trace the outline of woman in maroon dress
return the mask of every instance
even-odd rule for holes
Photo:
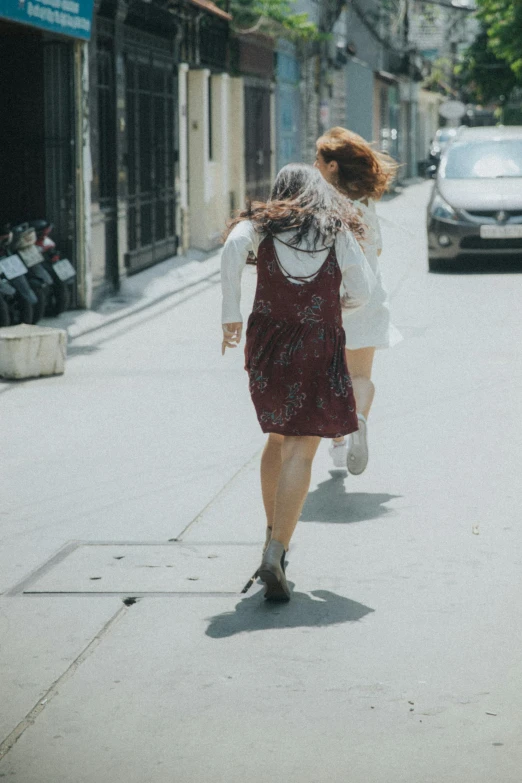
[[[222,255],[223,325],[222,352],[236,345],[241,339],[240,287],[241,275],[249,255],[257,258],[258,281],[253,309],[248,321],[245,353],[250,391],[261,428],[269,436],[261,461],[261,485],[267,520],[266,542],[261,565],[256,573],[266,585],[265,599],[289,600],[290,594],[285,575],[285,555],[309,488],[312,462],[321,439],[350,434],[359,428],[353,393],[345,356],[345,336],[342,325],[341,307],[354,308],[362,306],[369,299],[374,280],[373,274],[356,240],[364,235],[361,220],[354,208],[310,166],[292,164],[283,168],[277,177],[269,202],[255,204],[232,221]]]

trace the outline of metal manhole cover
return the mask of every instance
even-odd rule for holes
[[[159,544],[124,543],[86,543],[80,542],[72,547],[69,552],[52,560],[23,584],[23,594],[48,593],[70,594],[79,593],[113,593],[132,594],[155,593],[238,593],[257,564],[259,546],[244,544],[202,544],[192,545],[185,543]]]

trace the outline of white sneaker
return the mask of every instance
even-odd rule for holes
[[[362,414],[357,414],[359,422],[359,430],[349,435],[350,439],[347,454],[347,470],[353,475],[359,475],[366,469],[368,461],[367,422],[365,418]]]
[[[329,453],[333,461],[334,466],[337,468],[341,468],[345,469],[347,465],[348,445],[345,437],[341,442],[332,441],[329,449]]]

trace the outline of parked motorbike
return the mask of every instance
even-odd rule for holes
[[[33,308],[37,303],[37,297],[28,282],[27,276],[28,270],[18,255],[12,253],[11,243],[13,236],[9,226],[0,227],[0,296],[2,300],[0,304],[0,316],[1,326],[7,326],[22,323],[33,323],[34,312]]]
[[[44,266],[51,276],[53,283],[48,300],[46,314],[56,316],[69,308],[72,301],[73,293],[72,289],[76,272],[70,261],[66,258],[62,258],[60,251],[56,249],[56,244],[50,235],[53,228],[53,224],[44,219],[30,221],[29,225],[34,228],[37,237],[36,244],[40,249],[44,258]]]
[[[17,256],[11,256],[0,260],[0,270],[4,264],[8,267],[8,274],[17,276],[9,279],[0,271],[0,293],[3,303],[1,318],[1,326],[8,326],[23,323],[31,324],[33,320],[33,308],[37,301],[36,296],[26,280],[27,270],[18,268],[13,265],[18,263],[23,264]]]
[[[27,222],[16,225],[12,228],[13,238],[10,248],[17,253],[27,268],[28,281],[38,300],[33,308],[33,323],[37,323],[44,315],[50,290],[54,281],[44,266],[44,258],[40,249],[36,245],[36,231]]]
[[[9,304],[10,299],[15,296],[16,290],[8,282],[8,281],[0,277],[0,327],[10,326],[11,322]]]

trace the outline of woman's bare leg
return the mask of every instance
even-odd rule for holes
[[[321,439],[314,436],[285,436],[281,448],[281,455],[282,461],[277,489],[275,497],[275,511],[273,519],[272,541],[279,541],[287,550],[309,489],[312,463]]]
[[[352,382],[357,412],[362,414],[367,420],[374,397],[375,389],[371,377],[375,348],[369,347],[355,350],[346,349],[346,359]],[[344,442],[344,436],[334,439],[334,442],[339,443]]]
[[[375,347],[369,347],[353,350],[346,349],[346,355],[348,367],[352,381],[357,413],[362,414],[367,420],[374,397],[375,389],[373,382],[371,380],[372,368],[375,351]]]
[[[282,462],[282,458],[281,454],[284,436],[272,433],[270,433],[264,448],[261,461],[261,485],[263,501],[267,520],[267,527],[272,528],[273,524],[275,509],[275,502]]]

